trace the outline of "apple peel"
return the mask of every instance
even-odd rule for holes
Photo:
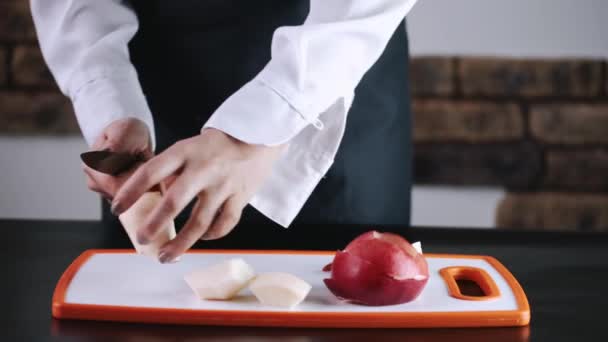
[[[338,298],[354,303],[373,306],[402,304],[416,299],[424,288],[429,278],[428,267],[425,259],[419,251],[421,251],[420,244],[414,246],[398,235],[394,234],[371,231],[356,238],[342,251],[337,252],[332,263],[324,267],[324,271],[331,271],[331,277],[324,280],[326,286]]]
[[[420,254],[424,253],[422,251],[421,242],[419,241],[411,244],[414,249]],[[322,272],[331,272],[332,268],[332,263],[328,263],[322,268]]]

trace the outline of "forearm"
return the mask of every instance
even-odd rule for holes
[[[84,136],[91,146],[103,129],[112,122],[118,119],[129,117],[140,119],[148,125],[154,146],[154,126],[151,113],[138,80],[136,71],[129,59],[128,44],[138,29],[138,22],[135,13],[121,0],[52,0],[30,0],[32,13],[39,41],[44,58],[61,91],[72,100],[78,121]]]

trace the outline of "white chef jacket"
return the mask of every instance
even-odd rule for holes
[[[285,227],[290,225],[316,186],[332,164],[344,132],[347,114],[354,97],[354,90],[365,73],[381,55],[394,31],[417,0],[311,0],[309,14],[302,25],[280,27],[274,32],[271,45],[271,59],[261,72],[228,98],[212,115],[203,127],[213,127],[247,143],[271,146],[288,142],[288,148],[276,163],[270,176],[249,203],[270,219]],[[130,62],[128,44],[138,29],[138,17],[124,0],[30,0],[32,13],[43,56],[62,92],[71,99],[79,125],[89,146],[107,125],[120,118],[131,117],[142,120],[149,128],[155,146],[153,119],[134,67]]]

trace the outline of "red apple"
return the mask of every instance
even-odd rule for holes
[[[416,299],[422,291],[428,280],[428,266],[423,255],[416,250],[408,241],[396,234],[382,233],[371,231],[356,238],[342,251],[337,252],[332,264],[326,266],[324,270],[331,268],[331,278],[323,280],[332,293],[341,299],[360,304],[369,305],[391,305],[405,303]]]

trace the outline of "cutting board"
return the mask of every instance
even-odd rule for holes
[[[246,251],[230,250],[192,251],[184,255],[179,263],[161,264],[149,257],[136,254],[131,250],[88,250],[79,256],[66,270],[58,282],[53,298],[52,313],[55,318],[174,324],[249,326],[391,328],[521,326],[529,324],[530,312],[524,291],[510,272],[497,260],[489,256],[425,254],[429,267],[430,278],[421,295],[414,301],[399,305],[372,307],[341,302],[324,286],[323,279],[330,276],[321,269],[332,260],[334,252],[298,251]],[[259,273],[272,271],[289,272],[312,284],[312,290],[304,302],[291,310],[264,306],[246,289],[232,301],[208,301],[198,299],[183,279],[184,274],[233,257],[243,258]],[[463,280],[476,283],[480,293],[465,292]]]

